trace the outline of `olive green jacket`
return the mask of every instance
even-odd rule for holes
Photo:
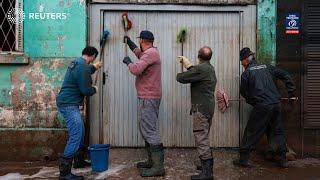
[[[191,101],[192,105],[191,112],[199,112],[203,114],[213,115],[215,106],[215,101],[214,94],[217,80],[216,77],[214,67],[210,64],[209,60],[204,62],[198,65],[193,66],[188,69],[188,71],[180,73],[177,74],[177,81],[184,84],[191,83]]]

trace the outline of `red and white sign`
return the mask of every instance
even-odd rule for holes
[[[288,34],[299,34],[299,30],[286,30],[285,33]]]

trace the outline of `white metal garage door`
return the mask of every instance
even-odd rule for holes
[[[147,29],[153,32],[155,37],[155,45],[159,50],[162,62],[162,75],[163,95],[160,110],[160,122],[161,136],[165,146],[189,147],[194,146],[194,141],[192,131],[192,120],[189,114],[190,106],[190,86],[177,83],[175,79],[177,73],[181,71],[179,63],[177,63],[176,57],[181,54],[181,44],[177,43],[176,38],[178,33],[181,28],[187,28],[188,32],[187,40],[184,45],[184,55],[191,58],[196,63],[197,52],[202,46],[207,45],[213,48],[213,57],[211,63],[215,66],[216,74],[218,79],[217,88],[224,87],[232,98],[239,99],[239,76],[241,72],[238,55],[243,41],[243,35],[241,25],[242,18],[239,12],[168,12],[133,11],[129,11],[129,16],[133,23],[133,28],[129,32],[129,36],[138,44],[137,37],[140,31]],[[124,11],[103,11],[102,20],[103,28],[108,29],[112,33],[106,46],[104,60],[104,70],[107,74],[106,82],[103,86],[103,102],[104,138],[105,142],[115,146],[138,146],[145,144],[138,130],[137,113],[137,100],[135,86],[134,87],[135,77],[129,73],[128,69],[122,62],[124,55],[124,44],[121,42],[124,35],[121,19],[121,15]],[[240,118],[239,103],[233,103],[231,108],[222,115],[216,108],[211,131],[211,146],[218,147],[237,147],[239,144]],[[129,52],[129,56],[135,61],[137,60],[133,53]]]

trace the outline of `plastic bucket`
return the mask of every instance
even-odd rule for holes
[[[109,151],[110,145],[108,144],[92,144],[94,145],[90,145],[88,149],[91,160],[92,171],[96,172],[100,172],[108,170]]]

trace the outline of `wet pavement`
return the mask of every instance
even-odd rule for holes
[[[95,173],[91,171],[91,168],[75,169],[71,170],[78,175],[84,175],[86,179],[118,179],[133,180],[146,179],[150,180],[157,179],[167,179],[178,180],[189,179],[192,174],[200,172],[196,170],[196,164],[200,164],[197,154],[195,149],[166,149],[165,162],[166,175],[164,177],[150,178],[141,178],[139,175],[139,171],[134,167],[137,162],[145,157],[145,153],[143,149],[116,149],[118,148],[110,150],[109,170],[101,173]],[[276,167],[274,162],[268,162],[264,161],[262,156],[255,154],[251,157],[251,163],[255,166],[251,168],[240,168],[233,166],[232,162],[238,155],[236,151],[226,150],[215,150],[214,153],[215,158],[214,171],[215,179],[228,180],[238,179],[242,180],[253,179],[269,179],[282,180],[286,179],[291,180],[313,180],[320,179],[320,159],[308,158],[289,162],[289,169],[280,169]],[[0,180],[6,180],[10,179],[14,180],[19,179],[57,179],[59,174],[56,160],[48,162],[0,162]]]

